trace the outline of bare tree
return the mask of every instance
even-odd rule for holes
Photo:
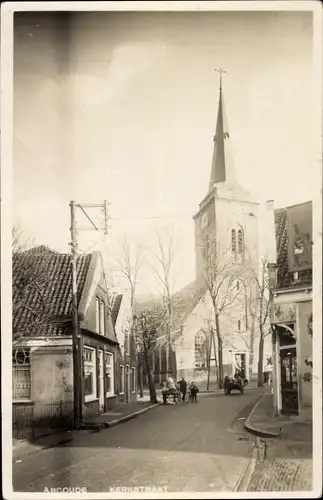
[[[241,275],[241,268],[235,262],[229,251],[221,251],[218,243],[212,235],[206,234],[203,241],[202,248],[202,267],[204,279],[211,298],[213,307],[217,342],[218,382],[220,388],[222,387],[223,379],[223,344],[225,335],[221,332],[221,325],[220,318],[226,310],[235,306],[241,290],[236,288],[236,281]]]
[[[47,326],[54,321],[51,314],[50,305],[46,299],[48,284],[51,278],[48,265],[49,253],[45,248],[29,248],[28,242],[24,237],[22,231],[15,227],[12,230],[12,267],[13,271],[12,282],[12,303],[13,325],[13,340],[17,342],[22,338],[31,335],[44,335]]]
[[[268,259],[264,255],[261,260],[260,270],[252,268],[249,269],[250,281],[250,287],[255,286],[256,300],[251,296],[247,296],[247,308],[250,315],[255,321],[259,330],[258,364],[258,378],[257,383],[258,387],[262,387],[264,383],[264,371],[263,367],[264,355],[264,345],[265,339],[271,332],[269,324],[269,312],[270,308],[269,293],[268,261]]]
[[[165,331],[168,345],[169,359],[169,364],[171,369],[172,377],[176,380],[176,362],[174,348],[171,339],[171,330],[173,321],[174,307],[177,297],[174,293],[175,284],[177,276],[174,273],[174,266],[178,248],[178,241],[175,237],[174,233],[170,232],[167,234],[164,232],[157,231],[157,237],[156,239],[157,247],[156,251],[151,250],[156,262],[152,267],[161,289],[163,307],[164,311],[162,329]]]
[[[158,336],[158,330],[161,325],[161,312],[156,309],[154,305],[149,306],[151,307],[139,308],[135,311],[133,319],[133,329],[138,350],[143,355],[148,381],[151,402],[156,403],[157,399],[155,386],[150,357],[156,345],[156,341]]]
[[[241,338],[245,344],[248,351],[250,355],[249,356],[248,377],[250,381],[252,374],[252,370],[254,358],[254,348],[256,332],[255,325],[255,306],[254,287],[253,282],[243,279],[239,282],[243,288],[243,292],[239,298],[243,306],[244,310],[244,322],[245,330],[238,332]]]
[[[120,242],[119,246],[120,252],[117,257],[115,267],[117,271],[126,281],[130,291],[130,296],[131,316],[129,319],[130,339],[132,342],[134,334],[133,332],[134,310],[139,271],[140,271],[142,264],[142,246],[139,244],[132,246],[125,236]],[[143,367],[142,356],[137,351],[137,362],[140,382],[139,385],[140,397],[143,397]]]

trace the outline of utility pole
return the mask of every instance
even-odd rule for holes
[[[75,202],[71,200],[70,207],[71,225],[70,229],[71,233],[71,257],[72,279],[72,329],[73,351],[73,376],[74,398],[74,427],[78,430],[82,417],[82,413],[81,378],[83,378],[81,360],[81,345],[79,332],[78,315],[77,286],[77,246],[76,227],[75,206]]]
[[[80,208],[84,214],[91,223],[95,230],[100,230],[94,223],[84,208],[101,208],[103,212],[104,218],[103,230],[105,235],[107,235],[108,229],[108,204],[106,200],[101,204],[90,205],[76,204],[75,201],[70,201],[70,218],[71,224],[70,228],[71,238],[71,264],[72,286],[72,334],[73,356],[73,367],[74,423],[74,428],[78,429],[83,418],[83,405],[84,397],[83,382],[84,378],[83,363],[83,341],[79,327],[77,285],[77,252],[78,246],[76,224],[76,208]]]

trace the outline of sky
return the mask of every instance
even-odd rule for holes
[[[214,69],[223,66],[227,71],[223,83],[225,105],[236,172],[240,184],[250,192],[256,201],[275,200],[275,207],[286,206],[311,199],[322,181],[313,125],[311,94],[313,80],[312,65],[312,13],[274,12],[103,12],[59,14],[47,13],[21,13],[15,16],[14,75],[14,224],[21,228],[27,238],[37,244],[45,244],[58,251],[69,251],[69,202],[73,199],[78,203],[101,203],[105,199],[109,201],[110,227],[106,240],[96,243],[103,234],[80,230],[90,226],[81,212],[77,212],[80,251],[101,250],[108,264],[114,259],[118,241],[126,235],[132,245],[139,242],[153,249],[158,226],[175,232],[178,243],[174,271],[177,277],[176,289],[194,279],[195,272],[193,216],[208,189],[218,98],[219,78]],[[138,285],[141,292],[157,288],[154,274],[148,266]],[[89,213],[96,223],[100,222],[99,211],[92,209]]]

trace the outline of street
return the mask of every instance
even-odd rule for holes
[[[199,394],[199,403],[190,403],[178,405],[162,405],[123,424],[77,439],[71,443],[27,456],[21,462],[13,463],[13,487],[15,491],[43,492],[51,488],[86,488],[88,492],[110,492],[113,488],[154,487],[164,487],[170,492],[189,492],[233,491],[241,473],[251,453],[252,436],[244,431],[243,422],[260,395],[258,389],[247,389],[243,395],[237,393],[227,397],[223,393]]]

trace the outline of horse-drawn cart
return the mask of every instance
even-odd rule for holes
[[[239,391],[242,394],[244,390],[244,384],[242,379],[241,378],[237,378],[226,376],[224,379],[224,389],[225,395],[230,395],[233,390]]]

